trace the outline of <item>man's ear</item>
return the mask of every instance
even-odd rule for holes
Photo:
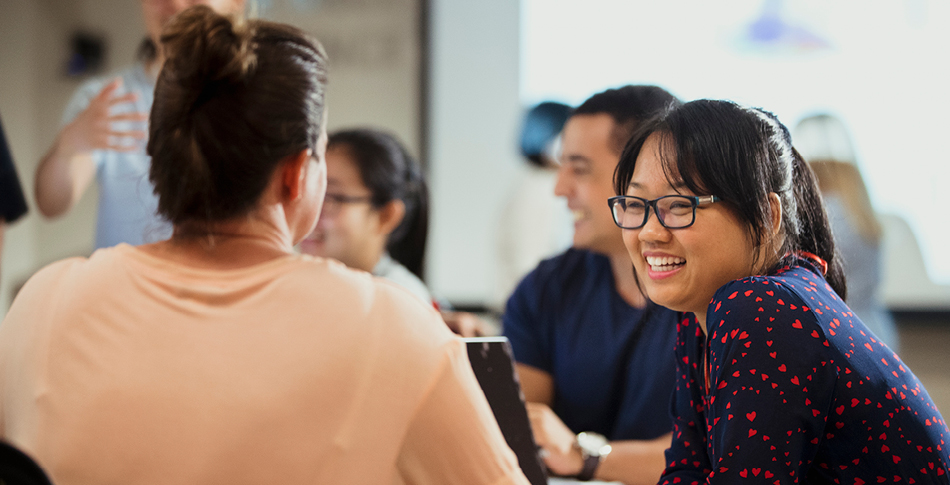
[[[406,209],[405,203],[401,200],[393,199],[378,210],[380,219],[380,233],[387,235],[393,232],[399,225],[405,217]]]
[[[306,182],[308,164],[312,157],[312,153],[310,149],[306,149],[294,155],[287,156],[281,166],[281,173],[282,189],[283,195],[292,201],[300,198],[303,194]]]
[[[776,236],[781,232],[782,218],[782,203],[780,197],[774,192],[770,192],[768,196],[771,216],[771,230],[772,236]]]

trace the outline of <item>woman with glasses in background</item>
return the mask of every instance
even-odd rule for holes
[[[294,254],[294,247],[315,227],[326,188],[325,54],[318,42],[294,27],[263,21],[239,22],[217,14],[207,7],[194,7],[176,16],[161,36],[166,60],[157,83],[150,119],[148,150],[159,211],[175,227],[171,239],[142,246],[120,245],[50,265],[31,278],[18,295],[0,329],[0,436],[32,454],[58,484],[338,484],[387,483],[528,484],[498,427],[466,357],[464,344],[447,330],[433,310],[402,291],[333,261]]]
[[[337,259],[352,268],[362,270],[393,281],[429,304],[433,304],[433,298],[422,280],[428,228],[428,190],[419,164],[393,136],[375,129],[353,129],[334,133],[329,136],[327,147],[327,191],[323,210],[314,231],[301,242],[301,250],[306,254]]]
[[[948,483],[948,427],[924,388],[906,365],[859,320],[844,302],[846,284],[814,175],[792,145],[788,131],[772,114],[723,101],[700,100],[688,103],[645,125],[626,147],[614,179],[619,196],[609,199],[615,221],[621,229],[640,284],[652,301],[685,314],[680,324],[676,352],[678,372],[672,407],[675,427],[661,483],[833,483],[848,484],[877,482]]]
[[[366,271],[397,284],[428,304],[441,307],[422,280],[427,239],[429,211],[428,188],[419,164],[395,137],[380,130],[365,128],[335,132],[329,136],[326,155],[328,187],[323,210],[314,231],[299,245],[305,254],[336,259],[352,268]],[[464,336],[475,336],[483,332],[481,321],[470,313],[443,311],[442,316],[452,330]]]

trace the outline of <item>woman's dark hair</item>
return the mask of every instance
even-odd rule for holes
[[[189,225],[199,232],[202,224],[245,215],[257,202],[282,159],[308,149],[316,153],[319,138],[324,131],[324,100],[327,77],[327,57],[320,43],[292,26],[258,20],[243,23],[204,6],[196,6],[184,11],[172,19],[163,31],[161,40],[166,59],[158,79],[150,119],[147,153],[152,157],[150,177],[158,197],[158,212],[176,226]]]
[[[374,129],[353,129],[332,133],[328,139],[328,148],[343,148],[356,165],[364,185],[370,190],[373,205],[379,208],[394,200],[401,200],[405,206],[405,215],[397,228],[389,235],[386,248],[391,256],[422,280],[428,227],[428,189],[420,165],[393,135]]]
[[[644,144],[651,134],[660,134],[659,155],[672,186],[677,176],[689,190],[698,195],[715,195],[730,205],[746,224],[755,248],[772,240],[769,194],[775,192],[782,202],[782,233],[784,241],[780,251],[785,256],[777,265],[787,264],[789,256],[799,251],[810,252],[828,262],[827,281],[842,299],[846,299],[846,283],[841,263],[814,174],[792,144],[788,130],[774,115],[761,109],[745,108],[729,101],[697,100],[674,108],[641,126],[625,148],[615,173],[615,188],[618,194],[624,194],[633,174],[637,159]]]

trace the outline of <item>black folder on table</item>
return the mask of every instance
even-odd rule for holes
[[[507,338],[501,337],[463,338],[467,345],[468,356],[477,379],[485,395],[507,443],[517,456],[521,468],[531,485],[547,485],[547,475],[546,470],[538,454],[538,449],[533,438],[523,396],[514,366],[511,348]]]

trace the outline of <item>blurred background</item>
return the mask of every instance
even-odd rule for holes
[[[478,310],[495,304],[498,223],[506,198],[525,169],[516,147],[524,110],[540,101],[553,100],[575,105],[596,91],[628,83],[658,84],[683,99],[725,98],[771,110],[791,129],[806,116],[828,112],[842,121],[851,134],[852,162],[858,165],[883,228],[883,302],[896,314],[903,355],[945,410],[950,404],[950,360],[944,351],[950,344],[950,225],[944,193],[950,178],[950,158],[944,141],[950,131],[950,3],[936,0],[722,0],[715,2],[687,0],[250,0],[258,16],[294,24],[314,34],[327,48],[332,63],[328,97],[330,130],[367,124],[394,131],[425,164],[432,190],[432,219],[426,281],[435,292],[460,307]],[[0,111],[18,170],[31,204],[34,169],[59,128],[63,108],[74,90],[90,76],[105,75],[132,62],[145,32],[138,0],[5,0],[0,3]],[[54,222],[42,219],[34,208],[28,217],[9,228],[3,253],[0,316],[5,312],[15,290],[39,267],[64,257],[91,253],[97,193],[90,189],[76,209]]]

